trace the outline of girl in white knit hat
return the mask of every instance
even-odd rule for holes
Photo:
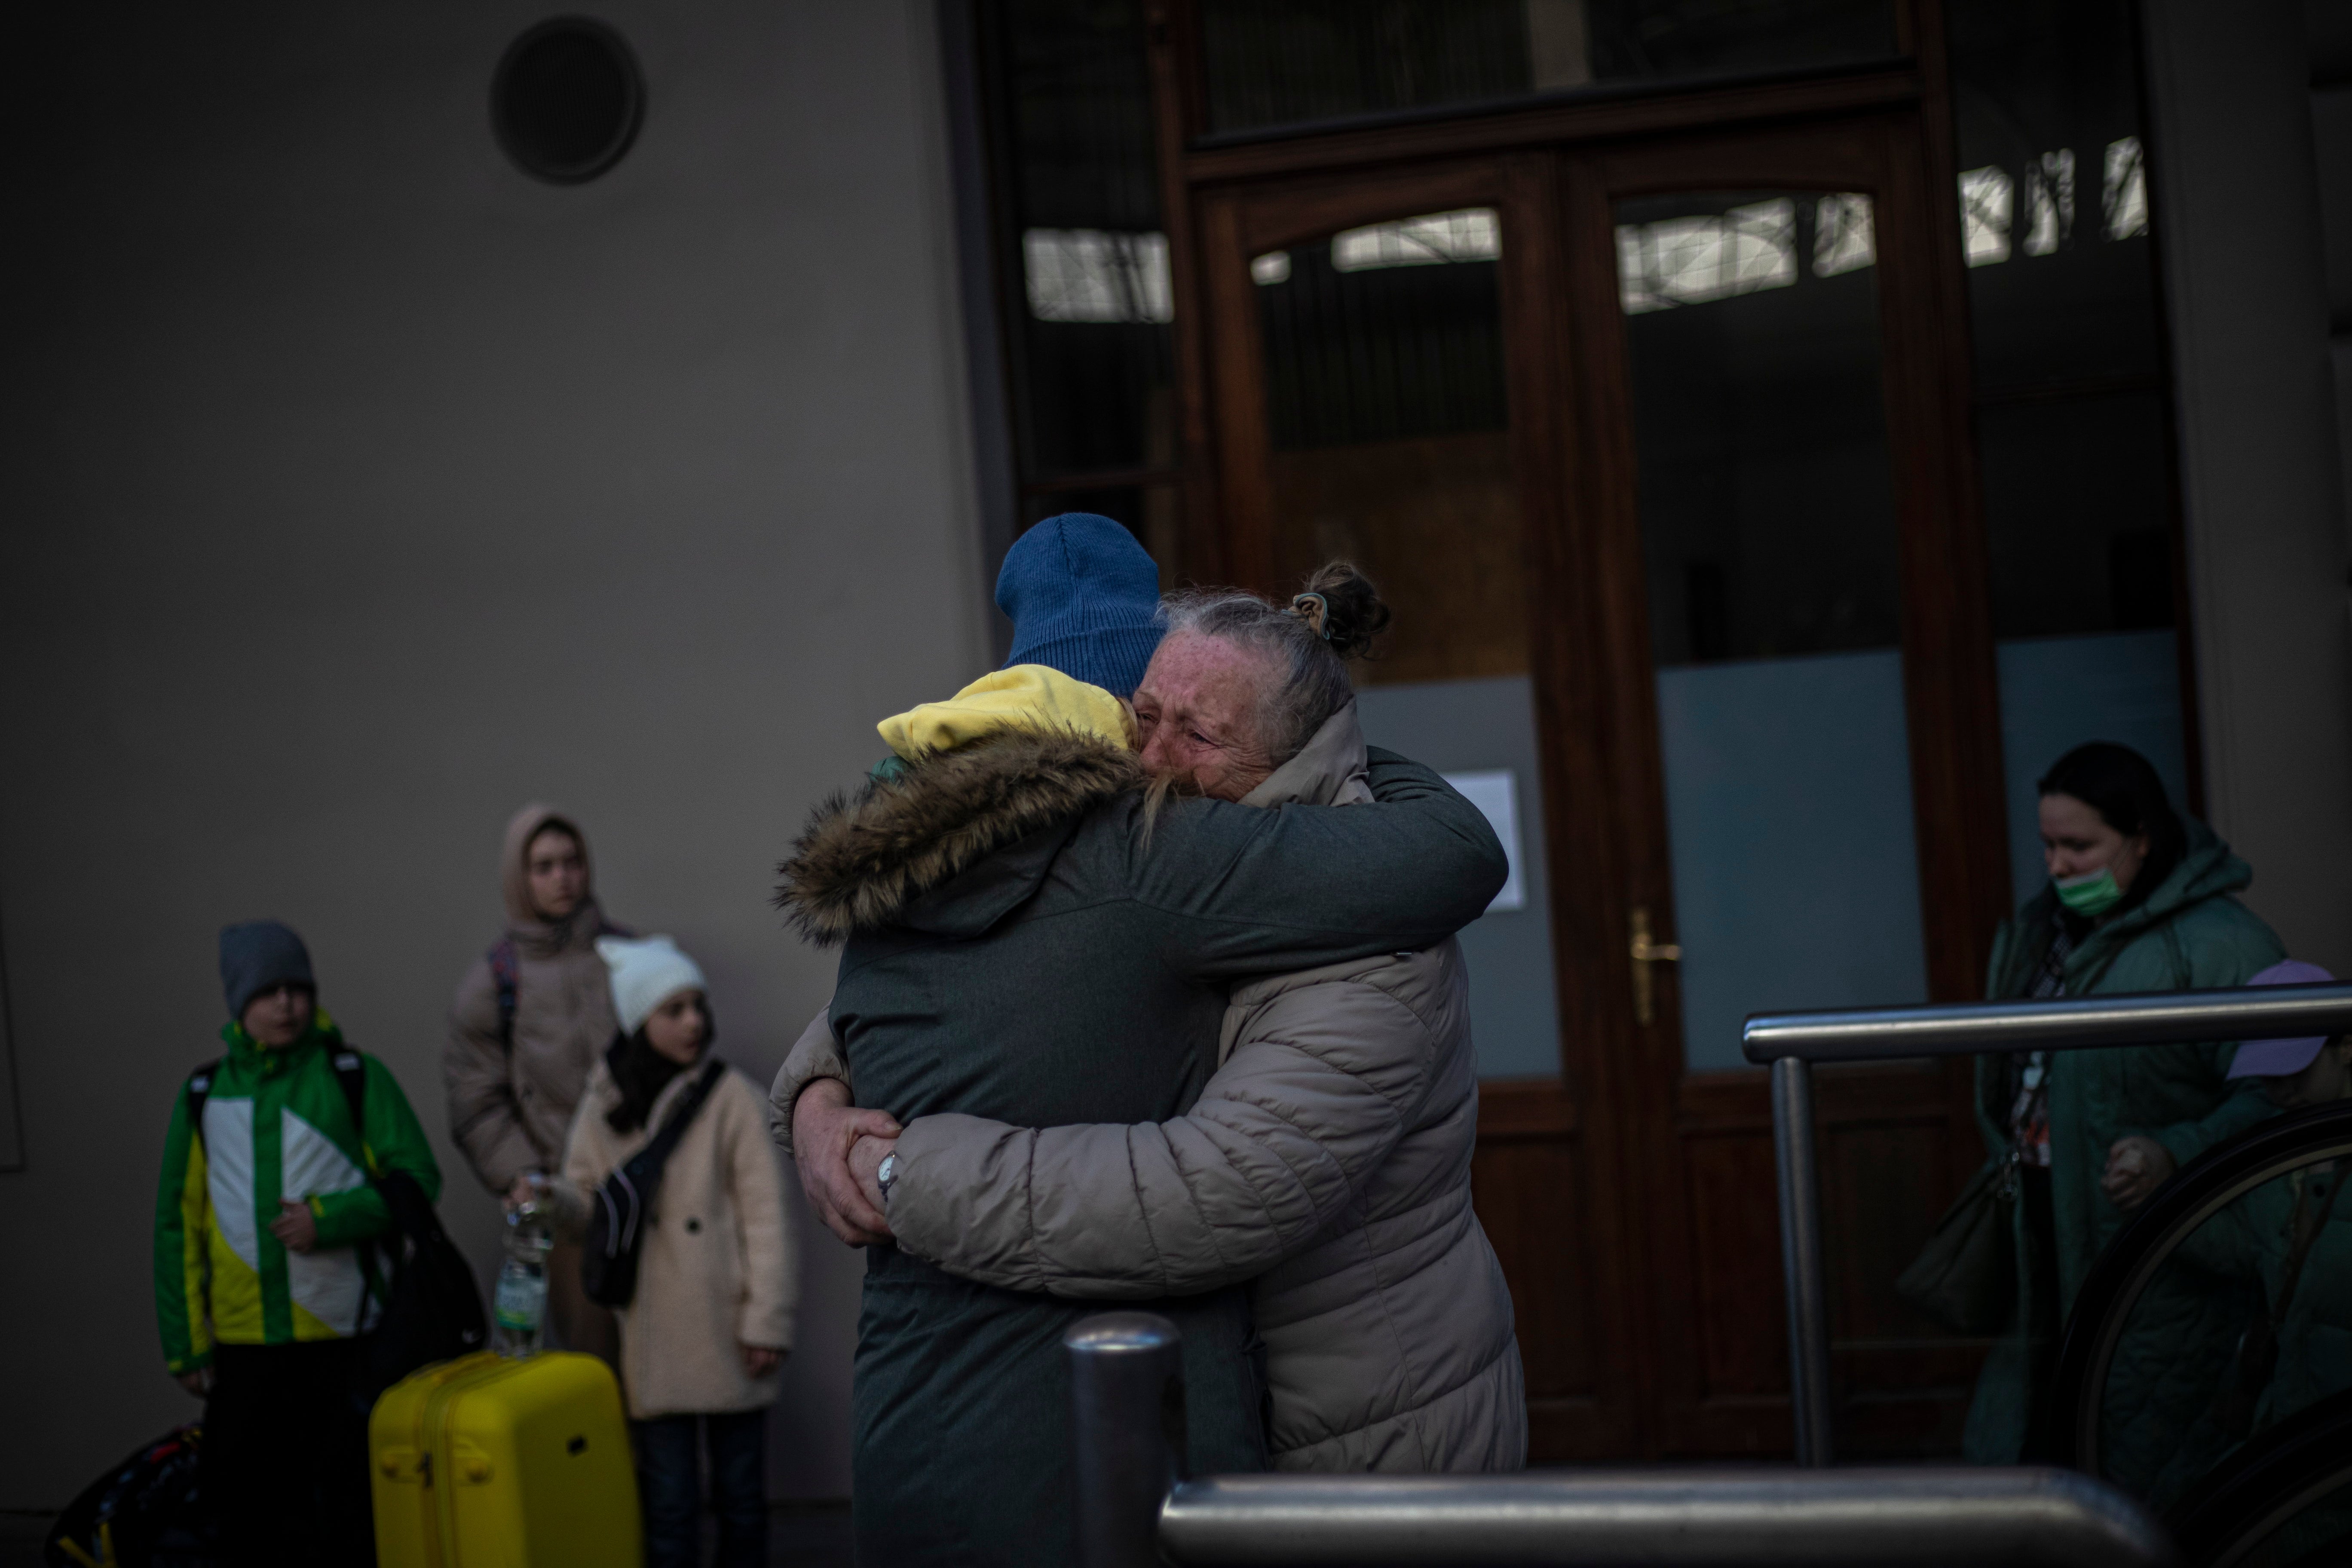
[[[714,1031],[703,973],[666,935],[638,941],[605,936],[596,943],[608,966],[619,1032],[591,1075],[571,1130],[556,1205],[561,1224],[574,1231],[585,1228],[596,1188],[682,1111],[688,1117],[644,1213],[634,1295],[619,1310],[622,1375],[637,1450],[649,1568],[696,1563],[700,1530],[701,1453],[707,1445],[720,1568],[766,1563],[764,1415],[777,1396],[777,1369],[792,1341],[797,1287],[796,1257],[761,1092],[748,1079],[708,1056]]]

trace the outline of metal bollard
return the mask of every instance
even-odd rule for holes
[[[1791,1393],[1797,1462],[1801,1466],[1820,1468],[1832,1463],[1829,1316],[1813,1098],[1809,1062],[1784,1057],[1771,1064],[1771,1091],[1776,1139],[1776,1161],[1790,1355]]]
[[[1157,1568],[1161,1561],[1157,1541],[1161,1506],[1182,1470],[1183,1441],[1181,1333],[1173,1322],[1154,1313],[1124,1311],[1095,1315],[1074,1325],[1063,1337],[1069,1365],[1073,1426],[1074,1531],[1079,1568]]]

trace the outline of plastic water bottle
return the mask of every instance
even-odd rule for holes
[[[525,1203],[508,1213],[507,1256],[498,1277],[494,1295],[494,1348],[501,1354],[518,1358],[534,1354],[541,1349],[547,1296],[546,1260],[553,1240],[536,1203]]]

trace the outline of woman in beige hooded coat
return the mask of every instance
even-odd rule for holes
[[[500,856],[501,890],[508,921],[504,937],[467,970],[452,1002],[443,1067],[451,1134],[484,1186],[511,1205],[530,1194],[531,1182],[558,1171],[574,1112],[595,1061],[615,1033],[608,973],[594,946],[600,936],[627,933],[606,921],[595,898],[587,840],[576,823],[550,806],[533,803],[520,810],[507,826]],[[550,1343],[614,1361],[618,1352],[614,1317],[580,1293],[577,1248],[565,1241],[550,1259]]]
[[[896,1140],[861,1140],[857,1163],[900,1248],[967,1278],[1008,1289],[1109,1300],[1193,1293],[1252,1280],[1252,1311],[1267,1349],[1270,1455],[1276,1468],[1326,1471],[1497,1470],[1525,1463],[1525,1394],[1507,1286],[1470,1204],[1477,1088],[1461,951],[1452,939],[1425,951],[1385,955],[1244,984],[1229,999],[1217,1071],[1186,1115],[1160,1124],[1023,1128],[953,1113],[916,1118]],[[1259,806],[1362,804],[1367,750],[1335,651],[1359,640],[1342,630],[1386,618],[1361,578],[1325,573],[1299,605],[1306,627],[1329,639],[1301,647],[1300,622],[1246,595],[1178,605],[1168,639],[1135,700],[1147,764],[1190,773],[1205,792]],[[1206,637],[1265,649],[1265,689],[1223,718],[1272,730],[1238,767],[1204,767],[1182,747],[1204,694],[1186,679],[1186,638]],[[817,1079],[850,1079],[823,1015],[798,1043],[775,1084],[770,1123],[787,1148],[799,1092]]]

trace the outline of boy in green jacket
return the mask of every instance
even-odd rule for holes
[[[332,1021],[317,1008],[310,955],[296,932],[273,921],[226,927],[219,949],[229,1021],[220,1032],[228,1052],[189,1076],[173,1103],[158,1196],[153,1246],[158,1320],[167,1367],[191,1393],[205,1397],[204,1485],[220,1522],[222,1560],[241,1564],[373,1562],[364,1410],[352,1395],[358,1338],[373,1327],[382,1292],[372,1259],[360,1245],[393,1230],[390,1214],[370,1174],[404,1170],[435,1198],[441,1180],[425,1137],[400,1088],[381,1061],[347,1047]]]

